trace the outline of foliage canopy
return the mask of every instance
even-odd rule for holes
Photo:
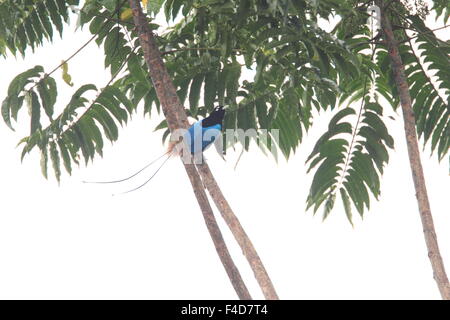
[[[148,0],[148,24],[158,35],[158,44],[188,115],[196,119],[208,113],[216,103],[231,105],[225,120],[225,129],[280,129],[278,148],[286,159],[294,153],[318,112],[331,109],[335,113],[325,133],[320,137],[308,158],[309,171],[315,171],[307,203],[315,212],[323,206],[325,219],[335,204],[336,196],[341,199],[351,223],[353,206],[361,216],[370,206],[370,197],[378,199],[381,193],[380,179],[394,143],[384,116],[387,107],[396,109],[399,104],[385,44],[377,36],[377,31],[368,25],[367,1],[307,0]],[[119,137],[119,126],[127,123],[139,104],[143,105],[144,114],[159,106],[139,45],[127,1],[107,0],[86,0],[81,8],[78,0],[5,0],[0,3],[0,54],[6,57],[10,55],[26,55],[28,51],[52,41],[56,32],[61,36],[70,19],[78,19],[77,24],[88,29],[96,43],[104,49],[104,66],[111,71],[111,82],[101,90],[92,84],[85,84],[76,89],[72,97],[60,114],[54,114],[58,92],[56,79],[40,65],[20,73],[11,82],[1,108],[3,120],[12,130],[22,108],[27,105],[30,116],[30,134],[19,142],[23,145],[22,157],[35,148],[40,150],[43,175],[47,177],[47,166],[50,161],[59,182],[62,164],[68,173],[83,159],[87,164],[98,153],[101,157],[105,139],[114,142]],[[427,8],[420,0],[413,6],[407,2],[390,2],[386,10],[396,28],[395,33],[401,44],[401,53],[411,91],[418,133],[441,161],[450,149],[450,42],[439,39],[423,22],[429,9],[447,24],[450,14],[448,1],[434,1],[433,8]],[[173,26],[164,30],[156,24],[154,17],[162,14]],[[270,138],[263,149],[267,151],[275,141]],[[328,32],[322,28],[323,24],[335,26]],[[167,129],[164,120],[156,129]],[[248,151],[251,144],[247,141],[243,147]],[[96,96],[90,99],[90,92],[95,92]]]

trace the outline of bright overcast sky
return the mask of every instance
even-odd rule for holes
[[[147,186],[134,193],[112,197],[112,193],[126,190],[152,174],[151,168],[139,179],[124,185],[85,185],[80,180],[119,178],[131,173],[162,153],[161,132],[152,132],[163,116],[153,113],[151,119],[137,114],[128,125],[121,130],[118,143],[105,147],[104,158],[97,158],[86,167],[76,168],[72,176],[64,175],[59,187],[52,175],[48,182],[41,176],[38,153],[34,151],[20,164],[20,150],[15,144],[27,133],[29,118],[24,109],[20,114],[18,130],[12,133],[1,121],[0,129],[2,157],[0,169],[0,298],[53,298],[152,299],[175,298],[232,299],[236,297],[212,244],[186,174],[178,159],[172,159]],[[324,129],[323,125],[314,126],[292,159],[277,163],[254,148],[251,152],[244,154],[236,170],[232,169],[241,150],[230,151],[224,163],[211,148],[206,154],[218,182],[256,247],[282,299],[367,299],[440,299],[427,255],[406,152],[400,114],[393,113],[395,120],[386,120],[397,144],[383,178],[381,202],[372,201],[372,207],[362,220],[354,212],[355,228],[350,226],[339,203],[326,221],[305,211],[305,201],[313,174],[306,175],[305,160],[315,142]],[[448,201],[450,185],[448,156],[440,165],[427,149],[422,158],[437,232],[445,264],[450,271],[450,215]],[[20,58],[0,59],[0,100],[4,99],[8,84],[15,75],[37,64],[43,65],[47,71],[74,52],[91,35],[87,32],[75,32],[71,27],[66,29],[65,40],[29,53],[25,61]],[[74,88],[86,83],[93,83],[102,88],[108,80],[108,73],[103,70],[103,52],[93,43],[68,64],[75,85],[72,89],[59,80],[59,106],[65,105]],[[254,298],[262,298],[253,275],[234,240],[218,216],[226,238]],[[328,113],[320,121],[324,125],[330,117]]]

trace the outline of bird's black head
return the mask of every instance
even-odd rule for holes
[[[225,110],[223,106],[218,106],[213,109],[213,110],[208,117],[207,117],[202,120],[202,126],[205,127],[209,127],[218,124],[222,125],[225,113]]]

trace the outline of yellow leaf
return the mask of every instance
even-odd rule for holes
[[[142,4],[145,9],[147,9],[147,4],[148,0],[141,0]]]
[[[120,20],[125,21],[131,18],[132,16],[132,10],[130,8],[126,8],[121,14],[120,16]]]
[[[64,60],[61,66],[62,70],[62,77],[65,83],[66,82],[69,86],[73,86],[72,78],[68,72],[68,66],[67,62],[64,62]]]

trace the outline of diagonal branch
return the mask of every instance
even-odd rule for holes
[[[68,125],[67,129],[62,130],[59,136],[61,136],[66,132],[72,129],[75,124],[88,113],[88,112],[97,102],[100,97],[110,85],[118,75],[129,60],[136,50],[136,46],[130,53],[122,62],[121,64],[117,70],[111,77],[103,88],[97,95],[91,103],[87,106],[83,112],[75,121]]]
[[[150,75],[169,127],[172,132],[180,128],[186,129],[188,125],[186,114],[176,93],[176,90],[165,66],[153,35],[148,26],[147,20],[142,11],[139,1],[135,0],[130,0],[130,4],[140,43],[144,53],[144,58],[149,68]],[[202,182],[194,164],[183,163],[189,178],[209,232],[211,236],[218,254],[234,288],[240,299],[252,299],[243,281],[241,276],[230,255],[218,225],[204,189]]]
[[[203,181],[215,204],[231,231],[234,237],[240,246],[244,255],[248,261],[254,273],[256,279],[266,299],[271,300],[277,300],[279,299],[271,280],[257,252],[245,231],[222,192],[213,176],[207,163],[205,162],[197,166]]]

